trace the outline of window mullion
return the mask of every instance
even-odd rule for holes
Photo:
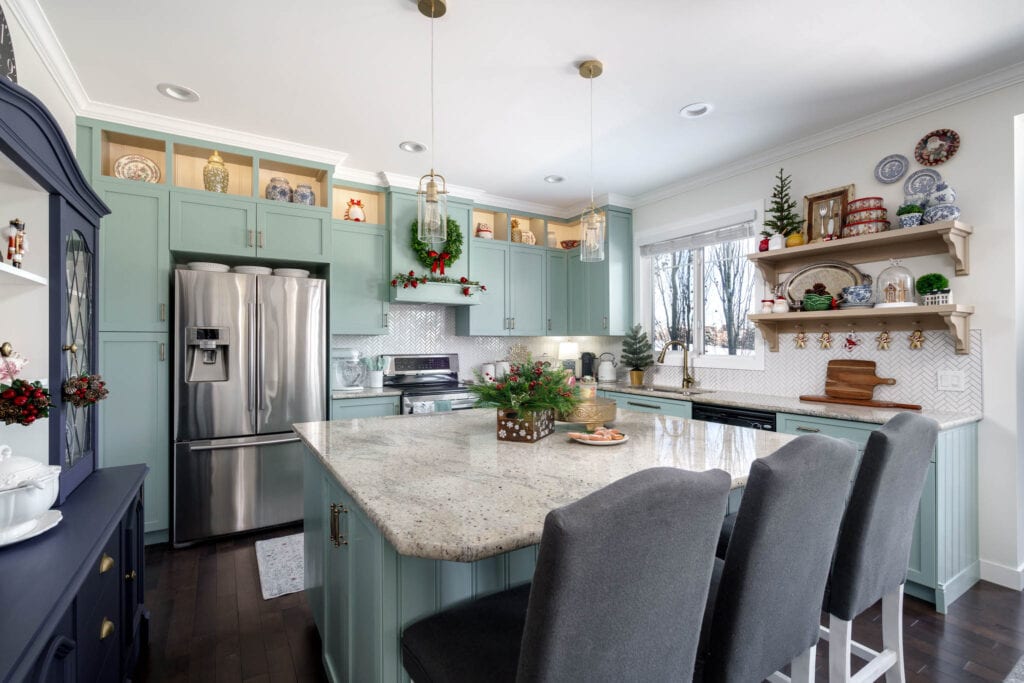
[[[694,293],[693,332],[692,352],[699,356],[704,355],[704,299],[705,295],[704,288],[704,251],[701,247],[692,251],[692,256],[694,265],[692,286]]]

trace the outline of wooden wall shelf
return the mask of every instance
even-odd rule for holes
[[[40,285],[45,286],[49,283],[47,278],[10,265],[5,263],[0,263],[0,285],[8,286],[25,285]]]
[[[792,272],[801,267],[830,259],[838,259],[854,264],[881,261],[889,259],[948,253],[953,261],[956,276],[969,275],[969,237],[973,232],[972,226],[958,221],[943,222],[824,242],[816,242],[801,246],[749,254],[748,257],[760,271],[767,282],[774,284],[781,273]]]
[[[974,306],[952,304],[937,306],[923,306],[892,308],[862,308],[807,312],[796,312],[773,314],[752,314],[747,316],[760,330],[770,351],[778,352],[778,337],[779,333],[811,332],[827,327],[831,332],[843,333],[851,329],[862,332],[887,330],[948,330],[954,339],[957,354],[969,354],[969,320],[974,311]]]

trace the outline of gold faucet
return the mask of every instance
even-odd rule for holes
[[[683,358],[682,389],[689,389],[693,387],[696,381],[695,377],[691,374],[689,367],[688,349],[686,342],[673,339],[665,343],[659,356],[657,361],[660,365],[664,363],[666,353],[671,345],[681,345],[684,354]]]

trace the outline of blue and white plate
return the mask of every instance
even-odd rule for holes
[[[922,224],[929,224],[947,220],[954,220],[958,218],[961,212],[960,208],[952,204],[940,204],[931,207],[926,210],[922,217]]]
[[[880,182],[886,184],[894,183],[903,177],[909,168],[909,161],[905,156],[898,154],[892,154],[879,161],[874,170],[874,177]]]
[[[942,179],[940,174],[932,168],[924,168],[915,172],[908,177],[904,184],[904,195],[928,195]]]

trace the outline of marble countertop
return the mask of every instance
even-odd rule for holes
[[[573,442],[566,433],[579,427],[557,422],[555,433],[534,444],[497,441],[495,413],[491,408],[446,413],[384,417],[298,424],[293,428],[401,555],[432,559],[473,561],[539,543],[546,514],[629,474],[652,467],[667,466],[699,471],[720,468],[732,475],[734,488],[745,484],[751,462],[772,452],[795,437],[655,414],[620,410],[614,425],[629,437],[627,442],[603,448]]]
[[[402,392],[400,389],[388,388],[364,388],[357,391],[348,391],[332,390],[331,395],[332,400],[346,399],[369,398],[400,396]]]
[[[715,405],[751,408],[779,412],[879,424],[884,424],[901,410],[837,404],[829,404],[800,401],[798,398],[721,390],[715,390],[690,396],[682,395],[671,387],[633,387],[625,383],[597,385],[599,390],[611,391]],[[943,430],[983,420],[983,415],[976,413],[963,413],[922,410],[921,414],[936,420]]]

